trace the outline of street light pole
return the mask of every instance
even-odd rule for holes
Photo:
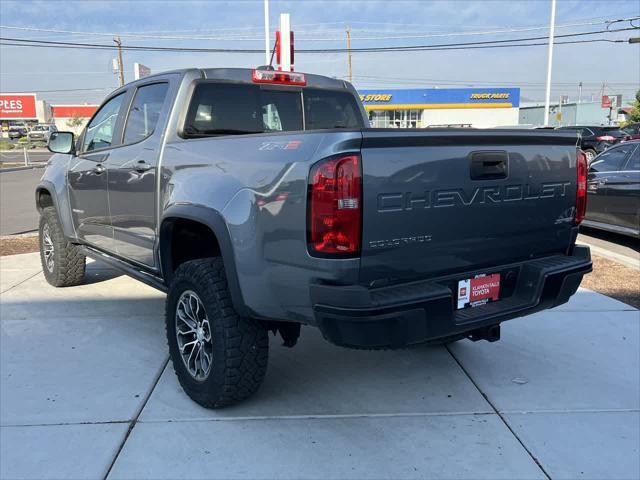
[[[264,28],[265,50],[265,65],[269,65],[271,61],[270,51],[271,51],[269,32],[270,28],[269,23],[269,0],[264,0]]]
[[[548,59],[547,73],[546,90],[545,98],[544,121],[545,126],[549,126],[549,115],[550,105],[551,85],[553,50],[555,27],[556,0],[551,0],[551,10],[550,29],[549,36]]]
[[[351,46],[350,27],[348,26],[347,25],[346,32],[347,49],[348,55],[348,74],[349,82],[352,83],[352,63],[351,50]]]

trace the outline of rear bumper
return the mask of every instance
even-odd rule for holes
[[[565,303],[576,291],[584,275],[592,270],[589,247],[576,245],[571,256],[560,255],[486,269],[481,272],[469,272],[430,280],[373,289],[357,286],[312,285],[311,294],[316,322],[326,339],[338,345],[353,347],[378,348],[396,348],[468,332],[559,305]],[[509,297],[479,307],[456,310],[456,281],[486,272],[505,272],[504,282],[511,282]]]

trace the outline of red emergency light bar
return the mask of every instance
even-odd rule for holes
[[[254,83],[259,83],[280,84],[302,86],[306,86],[306,79],[303,73],[267,70],[253,70],[252,79]]]

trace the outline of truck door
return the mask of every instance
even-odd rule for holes
[[[639,226],[640,200],[640,147],[633,144],[628,144],[632,150],[625,165],[618,171],[611,173],[607,186],[607,215],[615,225],[634,230],[638,230]],[[633,150],[634,145],[636,147],[634,152]]]
[[[90,121],[79,143],[79,153],[71,161],[68,173],[68,180],[70,200],[73,220],[77,235],[81,239],[91,245],[107,251],[113,251],[113,236],[109,213],[106,163],[113,152],[113,147],[117,146],[119,137],[117,133],[121,127],[122,119],[121,113],[126,93],[120,93],[107,101],[98,111]]]
[[[115,248],[118,255],[150,267],[155,267],[154,248],[156,236],[157,209],[156,202],[157,190],[156,186],[158,161],[170,105],[168,92],[170,85],[169,81],[155,78],[151,83],[139,85],[132,94],[132,99],[125,117],[121,147],[112,153],[106,163],[108,174],[109,201]]]

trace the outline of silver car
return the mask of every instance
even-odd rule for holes
[[[56,125],[44,124],[40,124],[35,126],[28,132],[27,136],[29,141],[37,141],[48,142],[50,137],[51,133],[58,131]]]

